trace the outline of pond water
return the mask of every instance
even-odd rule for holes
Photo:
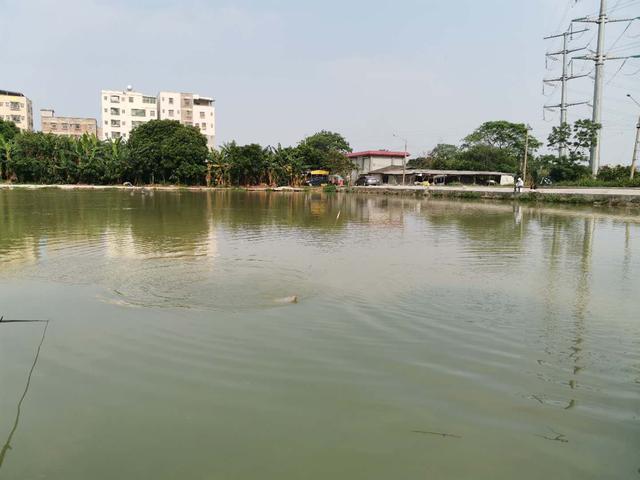
[[[632,211],[555,208],[350,195],[289,193],[0,190],[0,314],[7,320],[49,320],[45,323],[0,323],[0,479],[379,479],[640,479],[640,216]],[[281,300],[296,295],[297,304]]]

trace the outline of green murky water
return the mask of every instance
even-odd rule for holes
[[[246,193],[0,190],[0,314],[7,319],[50,319],[37,363],[35,357],[46,323],[2,323],[0,329],[0,479],[389,479],[640,479],[640,217],[626,211],[576,210],[360,196]],[[282,304],[275,299],[297,294],[298,304]]]

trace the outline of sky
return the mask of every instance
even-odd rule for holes
[[[124,89],[131,84],[135,90],[153,95],[161,90],[192,92],[216,98],[217,144],[228,142],[293,145],[304,137],[322,129],[341,132],[355,149],[402,149],[404,137],[413,156],[429,152],[437,143],[457,143],[485,120],[506,120],[530,124],[536,137],[543,140],[559,121],[557,112],[548,111],[543,118],[543,104],[559,104],[559,89],[547,88],[543,96],[542,78],[560,76],[560,61],[545,62],[545,53],[560,48],[559,41],[543,41],[544,36],[564,31],[572,19],[597,12],[599,0],[239,0],[0,0],[0,89],[21,91],[33,100],[37,128],[40,108],[53,108],[58,115],[100,117],[100,89]],[[640,102],[640,60],[630,60],[618,71],[622,61],[607,62],[604,113],[603,163],[630,164],[639,110],[625,95],[632,92]],[[607,49],[618,55],[640,53],[640,20],[625,30],[626,24],[609,24],[607,32]],[[608,0],[612,17],[640,16],[640,0]],[[569,99],[573,102],[592,99],[592,79],[586,78],[570,82]],[[572,47],[595,46],[595,29],[573,39]],[[572,107],[569,119],[591,118],[590,106]],[[593,62],[575,61],[575,73],[592,71]]]

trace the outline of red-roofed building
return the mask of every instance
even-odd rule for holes
[[[370,150],[368,151],[354,152],[347,155],[353,162],[355,167],[352,177],[353,181],[357,180],[360,176],[368,174],[373,171],[392,166],[402,167],[404,159],[409,157],[409,152],[382,150]]]

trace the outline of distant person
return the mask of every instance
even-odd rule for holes
[[[521,177],[518,177],[517,181],[516,182],[516,191],[517,193],[521,193],[522,189],[524,186],[524,182]]]

